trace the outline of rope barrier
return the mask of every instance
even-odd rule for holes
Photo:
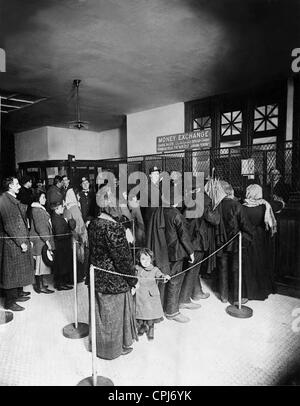
[[[223,245],[208,256],[202,260],[175,275],[171,276],[170,279],[172,279],[190,270],[195,267],[204,262],[211,257],[228,245],[238,236],[239,236],[239,233],[238,233],[234,236]],[[111,274],[128,278],[142,279],[153,280],[164,280],[164,278],[163,277],[153,278],[140,277],[116,272],[103,269],[93,265],[94,269],[100,270],[107,273]]]
[[[48,238],[62,236],[72,236],[72,233],[65,233],[65,234],[47,235],[39,235],[29,236],[31,235],[25,236],[21,236],[23,237],[17,236],[10,236],[12,237],[4,236],[0,236],[0,239],[24,239],[29,238],[27,239],[38,238]]]
[[[22,236],[0,236],[0,239],[23,239],[27,238],[31,239],[36,238],[47,238],[65,236],[71,236],[74,234],[70,233],[65,233],[65,234],[47,235],[36,235],[30,236],[32,235]],[[133,219],[129,220],[121,222],[119,223],[122,224],[130,222],[134,222],[134,220]]]

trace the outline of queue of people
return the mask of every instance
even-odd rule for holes
[[[59,291],[72,289],[73,281],[72,237],[76,239],[81,256],[78,255],[79,269],[78,280],[83,281],[88,267],[87,236],[87,226],[82,217],[79,191],[70,186],[68,176],[55,176],[53,184],[47,191],[42,181],[37,182],[36,188],[32,187],[32,178],[27,175],[21,178],[21,185],[16,177],[12,176],[5,179],[3,183],[3,192],[0,199],[0,286],[4,299],[4,307],[13,311],[21,311],[26,309],[18,303],[30,300],[30,292],[24,292],[23,287],[32,284],[35,292],[39,294],[51,294],[55,291],[48,288],[44,279],[46,275],[53,274],[54,288]],[[86,178],[80,184],[86,183]],[[85,211],[89,210],[85,205]]]
[[[56,176],[52,185],[47,192],[42,187],[33,194],[30,209],[17,199],[20,186],[16,177],[7,178],[4,183],[5,191],[0,198],[0,237],[1,285],[5,293],[5,307],[16,311],[25,309],[17,303],[29,300],[29,292],[24,292],[23,287],[32,283],[36,292],[49,294],[54,292],[44,284],[43,277],[51,272],[42,252],[55,253],[52,268],[56,290],[67,290],[72,288],[72,236],[77,240],[78,261],[82,264],[80,281],[84,279],[90,290],[88,270],[91,263],[95,268],[97,355],[105,359],[113,359],[131,353],[133,342],[138,340],[145,333],[150,341],[154,339],[154,326],[165,318],[180,323],[186,323],[191,320],[180,309],[195,310],[201,308],[201,302],[209,297],[209,293],[203,290],[201,278],[202,262],[207,260],[209,268],[216,268],[218,279],[216,294],[222,303],[238,304],[238,241],[236,237],[241,231],[243,244],[243,263],[242,302],[250,300],[265,300],[271,293],[275,293],[272,263],[269,259],[274,245],[271,241],[276,231],[276,220],[273,210],[278,210],[279,197],[269,204],[264,198],[261,186],[252,183],[247,187],[245,201],[239,201],[235,196],[233,187],[225,181],[219,182],[218,202],[211,194],[211,188],[206,184],[204,196],[204,209],[202,215],[190,216],[195,207],[183,205],[178,197],[184,193],[176,176],[172,176],[171,191],[168,199],[162,194],[160,169],[154,166],[150,171],[148,190],[148,207],[141,207],[137,196],[123,195],[127,205],[119,206],[117,196],[118,185],[105,184],[100,186],[97,194],[90,191],[88,178],[81,178],[81,191],[70,185],[67,177]],[[200,189],[193,185],[191,193],[195,205],[199,204],[195,198]],[[156,207],[151,207],[151,193],[155,194]],[[30,194],[26,191],[26,200]]]

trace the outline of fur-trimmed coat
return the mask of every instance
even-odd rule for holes
[[[26,215],[27,206],[20,203],[17,199],[7,192],[0,196],[0,236],[9,238],[2,239],[2,243],[0,243],[0,283],[2,288],[7,289],[20,287],[32,284],[34,280],[34,269],[33,260]],[[21,244],[26,242],[28,250],[22,253]],[[13,238],[15,237],[23,237],[21,238]]]

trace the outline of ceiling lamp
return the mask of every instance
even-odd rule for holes
[[[76,79],[73,81],[73,88],[77,89],[76,90],[76,120],[68,123],[69,124],[69,128],[76,128],[80,130],[81,129],[88,129],[88,122],[84,121],[81,120],[80,115],[79,93],[79,86],[82,80]]]

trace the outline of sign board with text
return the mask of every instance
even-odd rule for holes
[[[158,153],[161,152],[173,151],[182,150],[192,149],[211,148],[211,129],[198,130],[191,132],[179,134],[160,136],[157,137],[156,142],[156,149]]]

